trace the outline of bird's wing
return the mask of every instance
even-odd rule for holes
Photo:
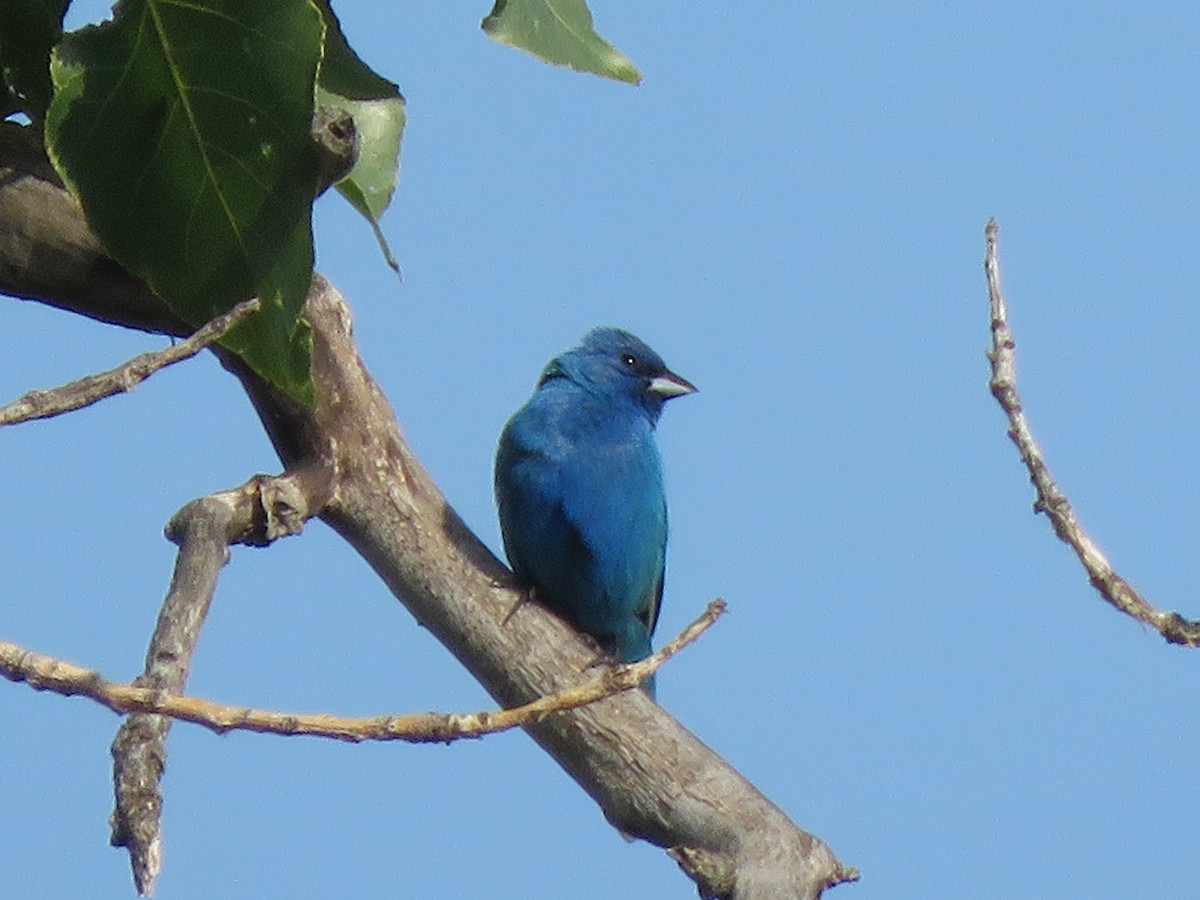
[[[656,628],[661,606],[664,584],[664,571],[660,569],[659,575],[655,582],[652,595],[647,598],[649,601],[643,619],[647,628],[647,634],[653,634]]]

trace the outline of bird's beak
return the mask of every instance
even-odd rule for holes
[[[697,392],[697,388],[684,378],[668,371],[662,375],[658,375],[652,378],[648,387],[648,391],[665,399]]]

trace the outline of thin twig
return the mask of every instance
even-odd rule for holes
[[[128,391],[160,369],[193,356],[220,338],[259,309],[259,300],[252,299],[243,302],[203,326],[188,338],[162,350],[142,354],[109,371],[88,376],[65,385],[50,389],[31,391],[0,409],[0,426],[51,417],[86,407],[114,394]]]
[[[1088,575],[1090,582],[1107,602],[1120,611],[1157,630],[1169,643],[1200,646],[1200,622],[1186,619],[1176,612],[1158,610],[1152,606],[1121,576],[1115,572],[1103,553],[1079,524],[1070,503],[1052,478],[1041,451],[1033,437],[1017,390],[1015,344],[1007,319],[1007,310],[1001,286],[997,248],[999,228],[993,218],[986,226],[986,252],[984,264],[989,293],[992,345],[988,355],[991,366],[990,390],[1009,420],[1009,436],[1017,447],[1036,491],[1035,510],[1048,516],[1058,537],[1072,547]]]
[[[713,600],[700,617],[660,650],[640,662],[607,668],[580,685],[511,709],[470,713],[427,713],[357,718],[320,714],[288,713],[217,704],[156,689],[105,680],[99,672],[33,652],[12,643],[0,641],[0,676],[65,696],[84,696],[118,713],[153,713],[201,725],[219,734],[232,730],[326,738],[355,743],[366,741],[446,742],[466,738],[477,738],[526,725],[546,715],[582,706],[637,687],[674,655],[700,637],[725,610],[724,600]]]

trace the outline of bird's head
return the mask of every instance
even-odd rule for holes
[[[687,380],[669,370],[659,355],[634,335],[616,328],[596,328],[586,335],[581,345],[560,355],[547,366],[542,381],[555,377],[566,377],[592,392],[615,398],[623,398],[644,408],[651,421],[656,422],[667,399],[696,392],[696,388]]]

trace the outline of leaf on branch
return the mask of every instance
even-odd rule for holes
[[[482,22],[482,28],[488,36],[499,43],[525,51],[547,62],[637,85],[642,81],[641,74],[628,58],[606,41],[594,30],[592,16],[584,0],[496,0],[493,10]]]
[[[320,7],[326,23],[325,51],[318,79],[317,103],[342,108],[352,116],[357,133],[359,150],[358,159],[348,176],[336,184],[337,190],[370,224],[388,265],[399,273],[399,267],[379,226],[380,217],[389,205],[398,180],[400,144],[406,122],[405,101],[396,84],[380,76],[362,61],[347,42],[337,18],[326,0],[322,0]]]
[[[57,92],[47,115],[47,147],[58,170],[81,201],[90,224],[108,250],[127,269],[146,280],[178,315],[197,326],[252,295],[262,300],[262,311],[223,339],[259,373],[298,398],[311,403],[308,330],[297,319],[310,281],[312,262],[311,211],[318,171],[310,137],[316,75],[325,28],[316,6],[292,0],[193,0],[187,4],[143,0],[120,4],[113,20],[69,35],[55,51],[50,67]]]
[[[71,0],[5,0],[0,5],[0,119],[22,112],[37,124],[43,121],[51,99],[52,89],[49,66],[51,48],[60,40],[63,15]]]

